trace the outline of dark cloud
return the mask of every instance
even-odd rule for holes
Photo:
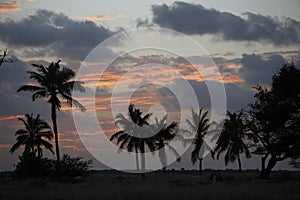
[[[2,65],[0,68],[0,104],[1,102],[0,109],[0,117],[13,116],[18,115],[22,115],[26,113],[39,113],[47,116],[49,113],[49,107],[44,100],[38,100],[35,102],[31,102],[31,93],[26,92],[24,93],[16,93],[17,89],[22,85],[27,84],[30,80],[27,72],[30,68],[29,64],[18,59],[12,63]]]
[[[295,45],[300,43],[300,22],[287,17],[280,21],[276,18],[250,13],[244,13],[245,18],[233,14],[228,12],[223,12],[213,9],[208,9],[199,4],[193,4],[181,2],[175,2],[174,4],[169,6],[165,4],[161,5],[152,5],[153,19],[153,23],[154,23],[162,27],[169,28],[188,34],[197,34],[201,35],[206,34],[216,34],[225,40],[246,41],[262,41],[272,43],[275,45]],[[141,26],[141,22],[140,20],[139,26]]]
[[[230,111],[235,111],[240,109],[246,106],[253,100],[254,92],[251,88],[244,87],[233,83],[224,83],[225,90],[226,92],[227,105],[227,109]],[[209,93],[206,82],[202,82],[191,80],[189,82],[197,95],[198,101],[200,106],[202,106],[207,109],[210,109],[211,103],[211,101]],[[217,86],[223,84],[223,83],[209,81],[209,86],[213,85]],[[214,92],[214,90],[211,91]]]
[[[29,80],[26,72],[28,69],[28,64],[22,61],[17,59],[15,56],[11,56],[14,61],[15,62],[9,63],[4,63],[4,64],[0,66],[0,84],[1,82],[0,89],[0,94],[3,93],[11,92],[12,90],[16,91],[20,84],[24,84],[25,83]]]
[[[56,56],[65,56],[77,59],[81,59],[85,57],[88,52],[98,44],[112,35],[114,32],[102,26],[97,25],[93,22],[89,21],[76,21],[61,13],[60,14],[45,10],[39,10],[33,15],[31,15],[20,20],[7,19],[3,21],[0,21],[0,41],[1,41],[12,47],[30,47],[47,49],[48,54]],[[27,49],[27,55],[30,55],[30,51]],[[34,51],[32,52],[34,55],[38,52]]]
[[[276,73],[283,65],[287,63],[286,57],[292,53],[293,53],[294,62],[297,66],[297,60],[298,54],[296,54],[296,51],[285,51],[287,52],[281,51],[283,52],[268,52],[261,54],[243,54],[241,58],[228,59],[221,57],[213,57],[214,61],[218,67],[219,71],[223,74],[227,74],[239,76],[245,80],[245,84],[249,86],[254,86],[260,84],[266,85],[271,83],[272,75]]]
[[[265,59],[259,55],[253,54],[251,55],[247,54],[243,54],[241,61],[242,67],[239,71],[239,74],[245,79],[246,83],[251,84],[249,85],[265,84],[269,84],[271,83],[272,75],[276,73],[278,69],[288,62],[279,54],[272,55],[269,57]]]

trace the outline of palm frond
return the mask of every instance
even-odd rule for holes
[[[178,162],[182,161],[181,160],[181,157],[179,153],[177,152],[176,147],[175,149],[172,145],[168,145],[169,150],[174,154],[177,159],[175,160]]]
[[[45,90],[41,90],[36,92],[32,95],[32,101],[34,101],[39,98],[43,98],[48,96],[47,91]]]
[[[16,136],[26,134],[28,134],[28,130],[22,129],[18,129],[15,133]]]
[[[119,137],[119,136],[124,134],[126,132],[122,131],[119,131],[115,133],[110,137],[110,141],[111,141]]]
[[[43,87],[31,85],[25,85],[21,86],[18,90],[17,88],[17,92],[24,91],[36,92],[38,91],[45,90],[45,88]]]
[[[197,130],[194,124],[193,125],[189,119],[186,119],[186,123],[190,126],[189,127],[192,131],[196,133]],[[196,126],[197,126],[197,125],[196,124]]]
[[[17,149],[22,145],[24,145],[19,141],[18,141],[14,144],[13,145],[9,151],[12,155],[16,150]]]

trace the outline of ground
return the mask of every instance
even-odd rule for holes
[[[181,199],[187,200],[191,199],[228,200],[248,200],[252,199],[259,200],[286,200],[300,199],[300,171],[291,172],[285,171],[272,172],[272,177],[268,180],[262,180],[258,179],[259,171],[244,171],[240,173],[236,171],[220,171],[206,170],[201,176],[198,171],[176,171],[158,172],[146,174],[144,179],[140,175],[121,173],[114,171],[94,171],[85,177],[76,177],[75,180],[66,180],[62,181],[46,179],[11,179],[8,173],[1,173],[0,184],[0,200],[20,200],[24,199],[55,200],[71,200],[84,199],[88,200],[105,199],[122,199],[126,200],[143,199],[170,199],[174,200]]]

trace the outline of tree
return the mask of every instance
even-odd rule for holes
[[[293,63],[283,66],[272,78],[272,84],[270,89],[259,86],[254,88],[258,91],[255,95],[256,101],[250,105],[249,118],[249,122],[252,133],[257,140],[256,146],[254,153],[263,155],[262,160],[261,178],[268,178],[271,171],[277,162],[289,159],[297,159],[300,155],[300,116],[300,69],[296,68]],[[269,158],[267,166],[265,168],[265,161]]]
[[[167,115],[165,115],[159,122],[157,118],[155,118],[156,123],[155,124],[150,126],[151,129],[154,129],[150,132],[158,133],[156,135],[152,136],[152,140],[153,140],[161,162],[163,169],[164,173],[165,172],[167,164],[167,158],[166,151],[165,147],[167,146],[168,148],[176,157],[177,162],[180,162],[181,160],[180,156],[176,150],[173,146],[168,143],[176,138],[182,140],[183,138],[179,135],[178,134],[178,126],[177,122],[172,121],[172,123],[168,125],[166,124],[167,120]]]
[[[17,140],[15,144],[11,147],[10,152],[10,153],[14,153],[16,149],[17,149],[21,146],[25,146],[25,148],[23,154],[26,155],[32,154],[36,157],[40,158],[43,156],[42,147],[43,147],[54,153],[52,149],[53,145],[49,142],[53,138],[53,134],[50,127],[47,123],[47,122],[41,119],[39,115],[38,114],[35,118],[32,113],[31,115],[27,114],[25,115],[26,119],[18,118],[18,120],[22,122],[24,124],[25,128],[17,130],[15,133],[16,139]]]
[[[73,89],[81,92],[85,91],[82,85],[84,82],[72,81],[70,80],[75,76],[75,72],[70,69],[65,67],[61,68],[59,64],[60,60],[56,63],[52,62],[47,68],[42,65],[34,64],[31,65],[36,68],[36,71],[27,71],[30,75],[30,79],[34,80],[40,85],[24,85],[19,88],[16,92],[24,91],[28,91],[33,92],[32,101],[34,101],[39,98],[47,98],[47,102],[51,104],[51,116],[55,138],[55,144],[57,163],[57,167],[59,167],[60,159],[58,136],[57,119],[56,110],[60,110],[61,106],[60,98],[66,101],[67,104],[71,106],[73,105],[78,106],[83,112],[85,109],[79,102],[72,98],[71,93]]]
[[[185,119],[191,131],[187,130],[183,130],[191,134],[195,134],[195,138],[192,139],[192,143],[194,146],[194,148],[191,154],[191,160],[194,165],[199,159],[199,170],[201,174],[203,172],[202,171],[203,152],[200,150],[204,148],[202,146],[203,144],[207,145],[206,144],[204,140],[205,136],[208,134],[210,125],[208,117],[208,111],[204,112],[203,108],[201,108],[198,115],[192,108],[191,112],[192,116],[192,121],[188,120],[190,119]],[[189,142],[189,139],[185,140]]]
[[[219,159],[219,157],[222,153],[226,151],[225,158],[224,156],[225,165],[228,165],[229,162],[233,162],[238,161],[239,172],[243,171],[242,170],[242,166],[241,163],[240,154],[245,153],[246,158],[250,158],[251,154],[249,150],[249,146],[246,143],[248,131],[247,124],[244,119],[244,115],[243,111],[238,112],[240,113],[235,113],[227,112],[227,114],[228,118],[226,119],[225,120],[223,129],[217,141],[216,146],[213,152],[213,157],[214,159],[214,154],[217,154],[217,159]]]
[[[149,119],[152,113],[148,113],[143,118],[140,109],[135,109],[133,104],[130,104],[128,110],[130,119],[128,119],[121,114],[116,115],[116,124],[119,124],[124,129],[112,135],[110,139],[111,141],[117,139],[117,143],[121,149],[126,149],[130,152],[136,152],[136,162],[137,170],[139,170],[139,165],[138,154],[141,153],[141,168],[144,172],[145,168],[145,149],[148,148],[150,152],[154,152],[156,150],[160,150],[159,155],[163,166],[165,166],[166,160],[165,152],[161,149],[168,144],[168,142],[174,138],[177,131],[177,123],[173,122],[169,125],[166,124],[167,116],[164,116],[160,123],[156,117],[156,124],[149,124]],[[177,155],[178,155],[175,149],[170,149]]]
[[[117,115],[115,123],[121,126],[124,129],[112,135],[110,139],[111,141],[117,138],[117,144],[120,144],[120,149],[126,149],[130,152],[135,151],[136,155],[136,161],[137,171],[139,168],[138,153],[141,153],[141,169],[145,171],[145,143],[153,152],[155,148],[153,142],[148,138],[146,138],[145,130],[142,126],[149,125],[148,121],[152,113],[148,113],[143,118],[140,109],[135,109],[133,104],[130,104],[128,108],[129,120],[121,113]]]

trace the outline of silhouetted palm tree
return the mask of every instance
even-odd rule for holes
[[[156,122],[156,124],[152,125],[151,126],[157,134],[153,136],[153,140],[157,150],[158,150],[158,154],[164,171],[166,170],[167,160],[166,149],[163,147],[167,146],[170,152],[171,151],[176,157],[178,162],[182,161],[179,154],[173,146],[168,143],[176,138],[174,137],[178,137],[179,140],[183,140],[183,136],[182,138],[178,133],[178,126],[177,122],[173,122],[169,125],[166,124],[167,119],[167,115],[165,115],[159,122],[157,118],[155,118]]]
[[[85,109],[79,102],[72,98],[71,94],[73,89],[81,92],[85,91],[82,85],[83,82],[74,81],[70,81],[75,75],[74,71],[66,67],[60,68],[60,60],[55,63],[52,62],[47,68],[42,65],[32,64],[36,69],[36,71],[28,71],[30,78],[36,81],[40,86],[30,85],[24,85],[19,88],[17,92],[23,91],[27,91],[34,92],[32,96],[32,100],[34,101],[38,98],[46,98],[51,105],[51,116],[53,124],[53,128],[55,136],[55,142],[57,162],[57,167],[59,166],[60,158],[58,136],[57,122],[56,120],[57,116],[56,114],[56,110],[60,110],[61,106],[60,98],[66,100],[66,103],[72,106],[72,104],[79,107],[83,112]]]
[[[194,146],[194,148],[191,155],[191,160],[194,165],[199,159],[199,170],[201,174],[202,172],[202,167],[203,153],[205,152],[200,152],[201,149],[203,144],[206,144],[204,140],[205,136],[208,134],[208,130],[210,125],[208,117],[208,111],[203,112],[203,108],[201,108],[198,115],[192,108],[191,112],[192,116],[192,122],[188,119],[186,119],[186,121],[189,126],[191,131],[187,130],[184,131],[188,132],[194,135],[195,133],[195,137],[192,139],[192,143]]]
[[[10,153],[14,153],[16,149],[20,148],[19,147],[24,145],[25,147],[23,154],[30,155],[28,154],[33,153],[36,157],[36,153],[39,158],[43,157],[42,148],[43,147],[49,150],[54,154],[53,150],[52,149],[53,145],[49,142],[53,137],[53,134],[50,127],[47,123],[47,122],[41,119],[39,115],[35,117],[32,115],[27,114],[25,115],[26,119],[18,118],[24,124],[25,128],[17,130],[15,134],[17,142],[11,147],[10,152]]]
[[[136,166],[138,171],[139,169],[139,163],[138,154],[141,144],[141,143],[140,139],[135,137],[131,135],[132,130],[130,130],[130,127],[132,127],[132,122],[131,122],[125,118],[122,114],[118,114],[116,117],[116,124],[121,124],[124,128],[124,130],[119,131],[112,135],[110,139],[111,141],[117,139],[117,145],[121,144],[120,145],[120,149],[126,149],[130,152],[133,152],[133,150],[136,154]]]
[[[219,138],[218,139],[216,146],[214,150],[214,154],[217,153],[217,159],[219,159],[220,154],[226,151],[225,158],[224,156],[225,165],[226,165],[230,162],[234,162],[237,160],[240,173],[242,169],[240,155],[241,153],[245,153],[246,158],[250,158],[251,154],[247,146],[244,141],[246,137],[247,131],[247,126],[243,121],[243,113],[242,111],[238,113],[239,114],[227,112],[227,116],[230,118],[226,119],[225,118],[224,127]]]
[[[138,152],[142,153],[141,154],[141,169],[145,171],[145,147],[147,146],[150,151],[154,151],[155,147],[154,143],[151,137],[147,137],[149,129],[142,126],[149,125],[148,121],[152,113],[148,113],[143,118],[140,109],[135,109],[133,104],[130,104],[128,109],[130,120],[125,117],[121,114],[116,115],[116,124],[120,124],[124,130],[118,132],[111,136],[111,140],[118,138],[117,144],[120,144],[120,149],[126,149],[131,152],[134,150],[136,153],[136,158],[137,168],[139,168],[138,161]]]
[[[120,145],[120,149],[126,149],[130,152],[135,151],[136,155],[136,163],[138,171],[139,167],[138,153],[142,154],[141,155],[141,169],[145,171],[145,148],[148,148],[150,152],[154,152],[156,150],[162,149],[159,154],[163,167],[166,160],[165,153],[162,148],[170,141],[174,138],[177,131],[177,123],[173,122],[167,126],[166,124],[167,114],[159,123],[156,117],[156,124],[149,124],[148,121],[152,113],[149,113],[142,117],[142,113],[139,109],[135,109],[133,104],[130,104],[128,110],[130,119],[128,119],[121,114],[116,115],[116,123],[122,126],[123,130],[120,131],[112,135],[110,139],[111,140],[117,139],[117,144]],[[168,145],[171,151],[177,156],[178,160],[180,160],[179,156],[175,149]]]

